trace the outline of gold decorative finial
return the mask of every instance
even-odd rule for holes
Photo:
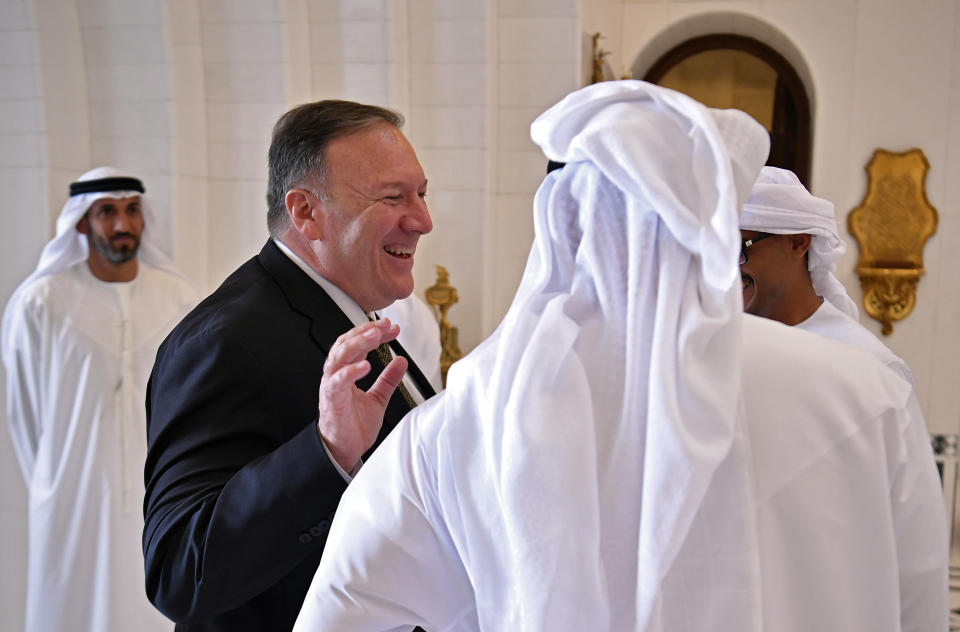
[[[447,317],[447,312],[459,299],[457,289],[449,283],[449,272],[442,266],[436,264],[437,280],[435,284],[425,290],[425,297],[428,304],[433,308],[440,327],[441,349],[442,349],[440,362],[442,379],[445,386],[448,368],[463,355],[458,345],[458,329],[451,324]]]
[[[597,32],[592,35],[592,63],[593,65],[591,79],[591,84],[605,81],[603,66],[603,61],[605,57],[611,54],[611,51],[606,51],[599,48],[599,40],[604,39],[600,32]]]
[[[867,314],[882,323],[882,333],[889,336],[893,330],[892,322],[905,318],[915,306],[917,283],[925,271],[923,265],[923,249],[927,240],[935,233],[939,215],[927,199],[924,187],[929,164],[920,148],[898,154],[877,148],[866,168],[869,183],[864,199],[848,216],[848,229],[859,245],[859,256],[855,270],[859,277],[864,294],[863,303]]]

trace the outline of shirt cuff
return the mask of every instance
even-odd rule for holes
[[[358,463],[349,473],[343,469],[337,461],[333,457],[328,446],[321,435],[320,439],[323,447],[330,461],[336,470],[347,483],[350,483],[359,471],[363,463],[362,458]]]

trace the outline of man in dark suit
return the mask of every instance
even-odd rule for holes
[[[394,340],[399,329],[387,320],[376,320],[375,311],[411,293],[413,256],[419,237],[433,228],[424,200],[427,182],[414,151],[400,131],[401,116],[380,108],[342,101],[322,101],[293,108],[276,123],[269,155],[268,223],[271,239],[178,325],[159,349],[147,393],[148,453],[145,469],[146,483],[144,545],[147,593],[153,603],[183,630],[290,630],[322,553],[330,521],[349,480],[368,455],[411,407],[434,394],[427,380]]]

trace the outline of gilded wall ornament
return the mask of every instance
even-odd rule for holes
[[[590,84],[602,82],[606,80],[603,68],[605,57],[611,54],[611,51],[606,51],[599,47],[599,40],[604,39],[600,32],[596,32],[591,36],[592,44],[592,67]]]
[[[447,317],[447,312],[459,299],[457,289],[449,283],[449,272],[442,266],[436,264],[437,276],[437,282],[425,290],[425,297],[427,302],[434,310],[440,329],[441,349],[442,349],[440,361],[442,379],[445,387],[447,373],[451,365],[463,355],[458,345],[458,329],[451,324]]]
[[[916,148],[900,154],[877,148],[866,168],[868,179],[867,191],[861,204],[848,214],[848,230],[858,243],[859,255],[855,270],[860,279],[863,295],[863,305],[868,315],[881,323],[883,335],[891,335],[894,322],[904,318],[914,309],[918,279],[924,274],[923,247],[936,230],[939,214],[926,198],[925,180],[929,164],[921,150]]]

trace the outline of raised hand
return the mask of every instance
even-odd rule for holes
[[[374,443],[381,427],[387,404],[406,371],[408,361],[401,357],[394,357],[367,392],[356,387],[355,382],[365,376],[372,369],[365,356],[380,345],[396,338],[400,329],[386,318],[358,326],[340,336],[331,349],[325,362],[319,392],[319,407],[318,430],[331,455],[346,472],[352,471],[363,455]]]

